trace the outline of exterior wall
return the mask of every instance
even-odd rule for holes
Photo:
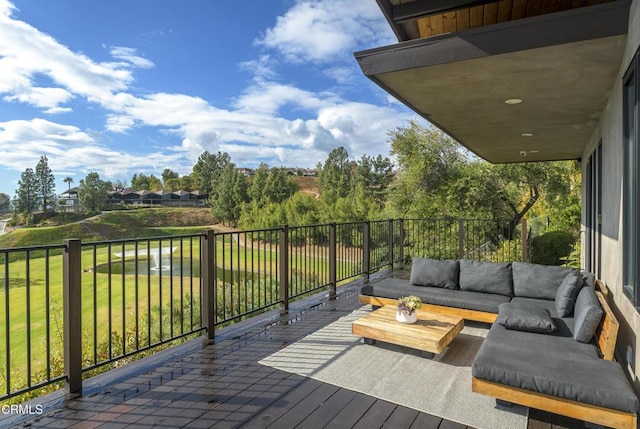
[[[623,230],[623,183],[622,179],[623,165],[623,112],[622,79],[640,45],[640,0],[634,0],[631,6],[628,37],[624,57],[619,70],[618,77],[600,121],[583,155],[583,178],[586,178],[586,162],[602,139],[602,245],[601,249],[602,261],[601,265],[602,271],[601,278],[613,293],[612,306],[620,322],[620,332],[618,338],[616,351],[618,360],[625,365],[629,345],[632,349],[632,360],[627,364],[636,392],[640,392],[640,338],[640,315],[629,299],[627,299],[622,290]],[[583,230],[585,230],[586,208],[584,203],[582,208]],[[586,249],[585,236],[583,231],[582,242],[582,249]],[[583,202],[586,201],[586,186],[583,186]],[[585,252],[583,251],[583,266],[585,266]]]

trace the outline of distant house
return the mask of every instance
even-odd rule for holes
[[[58,211],[65,212],[78,213],[81,209],[79,201],[78,192],[79,187],[73,187],[64,192],[59,195],[58,200]]]
[[[193,191],[187,191],[183,190],[173,191],[164,190],[156,191],[152,191],[144,190],[136,191],[129,189],[123,190],[114,190],[109,193],[108,204],[116,205],[121,204],[135,204],[156,205],[179,206],[202,206],[206,205],[207,194],[203,193],[199,190]]]
[[[254,170],[250,168],[246,168],[242,167],[240,168],[236,168],[237,171],[242,174],[248,177],[254,175]]]
[[[145,190],[137,191],[129,189],[116,189],[109,192],[107,202],[108,205],[140,204],[149,205],[186,206],[206,206],[207,195],[198,190],[194,191],[186,191],[182,190],[176,191],[151,191]],[[82,211],[78,195],[78,187],[74,187],[60,194],[58,198],[60,211],[77,213]]]

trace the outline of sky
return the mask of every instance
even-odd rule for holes
[[[315,167],[335,147],[344,146],[352,158],[378,154],[389,155],[388,131],[404,125],[416,115],[362,75],[352,52],[398,42],[374,0],[120,0],[98,1],[56,0],[0,0],[0,191],[14,197],[22,170],[34,168],[44,154],[55,176],[57,194],[67,189],[64,177],[72,177],[74,187],[90,172],[97,172],[103,180],[130,182],[133,173],[155,174],[158,178],[166,167],[182,175],[190,173],[197,157],[204,152],[227,152],[238,167],[256,167],[262,161],[272,166]]]

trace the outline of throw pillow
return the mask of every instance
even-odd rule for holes
[[[489,293],[501,294],[509,297],[513,297],[513,284],[511,267],[511,263],[500,263],[465,260],[460,260],[460,279],[459,281],[460,289],[464,290]]]
[[[559,317],[567,317],[572,314],[577,296],[584,282],[582,275],[576,271],[572,271],[564,278],[556,293],[555,302],[556,311]]]
[[[574,334],[573,337],[577,341],[586,343],[590,342],[594,335],[602,317],[603,311],[598,299],[593,288],[589,287],[583,287],[580,291],[576,300],[574,312],[575,318]]]
[[[508,302],[499,305],[499,313],[496,322],[508,329],[515,330],[538,333],[551,333],[557,328],[547,309],[541,307],[518,303]]]
[[[414,257],[412,260],[410,283],[417,286],[426,286],[450,289],[458,289],[459,267],[459,262],[455,260],[437,260]]]

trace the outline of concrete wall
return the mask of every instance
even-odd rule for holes
[[[631,6],[628,38],[624,55],[615,85],[612,89],[611,94],[598,126],[591,139],[583,155],[583,178],[586,178],[586,162],[602,139],[602,168],[603,176],[602,187],[603,205],[602,222],[602,273],[601,278],[613,293],[612,308],[620,320],[621,328],[617,344],[617,358],[625,364],[628,346],[632,347],[632,358],[627,367],[637,392],[640,392],[640,382],[638,378],[640,371],[640,315],[622,291],[622,259],[623,249],[622,245],[623,229],[623,182],[622,178],[623,164],[622,79],[640,45],[640,0],[634,0]],[[586,208],[584,204],[582,209],[583,229],[586,216]],[[583,186],[583,201],[586,201],[586,186]],[[583,249],[587,248],[583,234]],[[583,266],[585,266],[584,255],[583,250]]]

